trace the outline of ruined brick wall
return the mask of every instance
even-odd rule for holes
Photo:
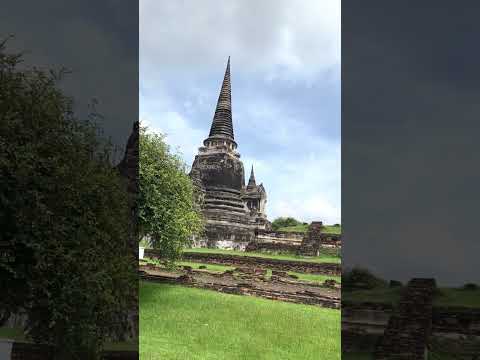
[[[309,227],[307,232],[304,237],[301,245],[299,249],[299,254],[309,256],[318,256],[320,251],[322,236],[321,237],[322,226],[323,226],[322,222],[312,222]]]
[[[266,242],[250,242],[244,250],[248,252],[259,251],[266,251],[281,252],[296,253],[299,248],[299,244],[291,243],[286,243]]]
[[[291,271],[318,274],[332,275],[339,276],[341,273],[341,265],[333,263],[318,263],[302,261],[296,261],[244,256],[239,256],[223,254],[200,253],[190,252],[184,252],[183,259],[190,261],[223,265],[244,266],[254,266],[280,270],[285,271]],[[154,258],[161,258],[161,254],[160,251],[153,249],[145,249],[145,257]]]
[[[468,335],[480,336],[480,309],[455,307],[434,307],[432,314],[432,324],[434,332],[443,333],[454,333]]]
[[[436,286],[434,279],[412,279],[408,284],[403,294],[398,307],[394,312],[390,318],[386,329],[375,351],[374,357],[376,360],[399,359],[424,360],[430,335],[432,330],[432,305],[433,297]]]
[[[294,232],[278,231],[274,231],[262,230],[258,229],[256,234],[257,240],[261,241],[262,240],[267,241],[271,240],[272,241],[294,241],[301,242],[305,234],[304,232]]]
[[[304,236],[300,247],[298,251],[299,254],[307,256],[318,256],[322,247],[328,247],[341,248],[341,235],[327,234],[322,232],[323,226],[322,222],[312,222],[309,227],[307,232]]]

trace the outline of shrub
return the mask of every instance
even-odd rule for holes
[[[478,290],[479,288],[479,286],[477,284],[473,283],[468,283],[463,286],[464,291],[465,290],[470,291]]]
[[[387,283],[386,281],[373,275],[369,270],[362,268],[356,267],[351,270],[344,272],[342,275],[342,288],[351,290],[358,289],[371,289],[379,287],[386,287]]]
[[[274,231],[280,229],[278,228],[287,227],[301,225],[302,223],[292,217],[280,217],[275,219],[272,223],[272,228]]]

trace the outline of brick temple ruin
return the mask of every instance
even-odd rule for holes
[[[340,236],[322,234],[322,222],[312,222],[307,234],[273,232],[266,214],[267,193],[262,183],[257,184],[252,164],[249,181],[245,185],[245,171],[234,135],[232,116],[231,81],[230,70],[230,59],[229,57],[209,134],[199,149],[192,165],[190,176],[197,189],[197,199],[205,219],[205,233],[200,237],[194,239],[194,247],[213,247],[243,250],[267,249],[274,250],[287,250],[313,256],[317,255],[322,245],[340,247]]]
[[[230,59],[229,57],[209,135],[203,142],[194,160],[190,175],[202,195],[199,197],[206,224],[204,238],[196,240],[210,246],[229,248],[244,248],[247,244],[255,239],[256,231],[269,229],[270,225],[265,212],[267,195],[263,184],[256,185],[253,167],[246,187],[244,167],[237,149],[238,145],[235,141],[233,129],[230,72]]]

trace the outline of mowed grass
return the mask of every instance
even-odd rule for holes
[[[299,224],[301,225],[299,225],[284,227],[279,228],[278,231],[287,232],[307,232],[308,230],[309,225]],[[323,233],[339,235],[341,234],[341,226],[328,225],[324,225],[322,231]]]
[[[307,257],[296,255],[272,254],[268,253],[254,252],[246,252],[242,251],[221,249],[211,248],[191,248],[183,250],[186,253],[205,253],[220,254],[233,255],[255,257],[261,257],[263,258],[274,259],[296,261],[300,261],[320,263],[340,263],[342,259],[338,256],[336,256],[329,254],[321,254],[317,257]]]
[[[308,281],[318,283],[322,283],[326,280],[328,279],[332,279],[339,283],[341,283],[341,276],[326,275],[318,274],[299,273],[297,272],[288,272],[288,274],[295,275],[297,276],[299,280]]]
[[[440,288],[438,294],[434,297],[433,304],[435,306],[453,306],[473,308],[480,308],[480,289],[472,290],[467,290],[460,288]]]
[[[14,327],[16,328],[2,326],[1,328],[0,326],[0,339],[10,339],[20,341],[26,341],[26,338],[22,329],[20,328]]]
[[[305,360],[340,359],[340,310],[324,309],[312,306],[288,303],[244,296],[231,295],[200,289],[154,283],[140,282],[140,360],[216,360],[220,359],[239,360],[257,359],[268,360],[288,359],[293,360]]]
[[[233,266],[228,266],[212,264],[206,264],[194,262],[180,261],[182,262],[176,262],[176,265],[181,266],[189,266],[193,268],[194,269],[199,269],[201,265],[202,266],[205,266],[205,270],[222,273],[228,270],[232,270],[236,268]]]
[[[480,289],[476,290],[467,290],[459,288],[439,288],[433,299],[433,306],[436,307],[446,306],[455,307],[476,308],[480,308]],[[348,303],[349,302],[355,303],[364,302],[380,303],[397,305],[401,297],[402,287],[395,287],[393,288],[383,287],[366,290],[344,291],[342,293],[342,300]]]
[[[380,287],[368,290],[342,291],[342,301],[355,303],[366,302],[374,303],[391,304],[392,306],[396,306],[400,300],[402,288],[400,287],[395,287],[391,288],[387,287]]]
[[[303,273],[288,271],[287,273],[292,275],[296,275],[298,278],[298,280],[308,281],[310,282],[322,284],[325,280],[329,279],[333,279],[340,283],[341,283],[341,278],[340,276],[336,276],[317,274],[311,274]],[[272,276],[272,270],[267,268],[267,272],[266,277],[269,278]]]

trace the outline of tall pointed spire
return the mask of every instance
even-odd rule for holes
[[[252,164],[251,172],[249,180],[247,187],[247,188],[251,188],[256,187],[256,182],[254,172],[253,166]]]
[[[232,121],[231,98],[230,68],[230,58],[229,56],[223,81],[218,100],[212,124],[209,135],[209,137],[227,138],[233,140],[234,140],[234,137]]]

